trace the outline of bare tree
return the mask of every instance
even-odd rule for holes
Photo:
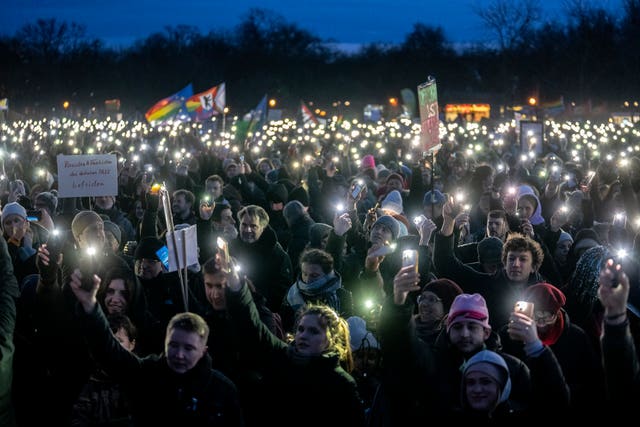
[[[493,0],[489,5],[483,8],[477,5],[472,7],[475,14],[481,18],[487,28],[494,34],[497,39],[499,49],[504,52],[516,49],[526,43],[527,38],[531,33],[535,25],[540,20],[541,9],[539,0]]]

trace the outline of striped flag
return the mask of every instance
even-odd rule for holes
[[[2,98],[4,99],[0,99],[0,111],[7,110],[8,110],[8,98]]]
[[[193,95],[192,83],[190,83],[178,92],[170,96],[159,101],[146,112],[145,116],[148,122],[153,125],[157,124],[186,112],[185,101]]]
[[[307,106],[304,102],[305,101],[301,101],[301,111],[303,123],[304,124],[311,122],[317,125],[319,124],[318,120],[313,113]]]

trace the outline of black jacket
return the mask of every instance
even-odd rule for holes
[[[290,258],[277,241],[275,232],[268,225],[255,243],[247,243],[239,239],[229,242],[229,250],[231,255],[237,259],[244,273],[254,285],[258,293],[266,298],[268,308],[274,312],[278,312],[284,296],[293,281],[292,268]]]
[[[135,425],[146,426],[173,425],[206,426],[243,426],[244,422],[235,385],[220,372],[211,368],[211,360],[208,354],[201,358],[194,368],[184,374],[177,374],[168,367],[165,356],[153,355],[141,358],[123,348],[110,331],[107,321],[98,305],[89,315],[80,310],[76,311],[84,326],[85,335],[92,354],[110,376],[123,385],[131,399],[131,409]]]
[[[323,427],[336,424],[353,427],[364,426],[364,411],[355,380],[341,367],[337,354],[327,354],[316,357],[307,357],[297,354],[292,345],[285,343],[270,332],[261,321],[247,286],[236,292],[226,289],[227,305],[231,317],[239,332],[245,339],[245,350],[260,354],[264,362],[263,370],[268,393],[264,396],[265,406],[271,410],[265,413],[262,420],[265,425],[292,426],[304,425]]]

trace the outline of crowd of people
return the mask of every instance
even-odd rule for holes
[[[640,342],[640,237],[640,157],[636,157],[640,135],[632,124],[546,123],[543,141],[526,140],[513,124],[442,124],[439,149],[423,154],[419,145],[419,125],[400,121],[372,124],[349,122],[317,126],[275,121],[241,143],[201,125],[180,124],[152,129],[138,123],[49,121],[2,124],[1,143],[0,342],[0,425],[142,426],[153,425],[233,426],[266,424],[297,425],[394,426],[425,422],[425,418],[499,423],[505,420],[548,421],[550,414],[569,420],[623,417],[640,396],[640,366],[636,349]],[[60,198],[55,158],[59,154],[113,154],[117,161],[117,194]],[[198,262],[176,271],[165,264],[168,233],[194,226],[196,231]]]

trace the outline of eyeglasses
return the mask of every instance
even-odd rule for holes
[[[534,316],[536,322],[541,322],[548,323],[555,320],[556,316],[556,314],[555,313],[547,312],[536,312],[535,311]]]
[[[425,296],[421,295],[419,295],[417,299],[418,304],[434,304],[440,302],[442,302],[442,299],[432,295]]]

